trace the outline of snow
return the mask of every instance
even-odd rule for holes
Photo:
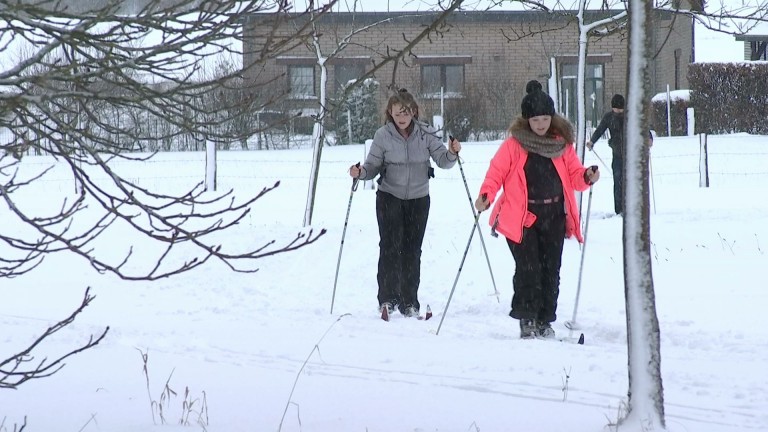
[[[680,100],[685,101],[690,101],[690,90],[670,90],[669,93],[669,100],[676,101]],[[667,101],[667,92],[661,92],[663,93],[658,93],[651,98],[653,102]]]
[[[389,324],[378,319],[376,297],[377,227],[374,208],[375,192],[361,188],[351,194],[347,168],[362,158],[363,145],[324,148],[313,221],[315,230],[329,230],[314,245],[259,260],[258,273],[236,274],[215,261],[185,275],[149,283],[131,282],[95,272],[80,258],[66,254],[50,256],[35,272],[3,282],[0,310],[0,358],[4,359],[26,347],[50,325],[67,316],[79,303],[88,285],[97,298],[76,321],[36,350],[36,361],[69,351],[110,326],[106,339],[95,348],[68,359],[59,373],[0,393],[0,431],[27,420],[27,430],[103,432],[201,430],[196,412],[189,415],[190,427],[181,427],[185,386],[199,411],[205,397],[206,431],[487,431],[598,432],[617,419],[624,406],[628,383],[622,255],[622,219],[612,215],[612,177],[595,155],[610,165],[610,151],[599,143],[585,162],[602,166],[601,180],[594,186],[578,316],[586,345],[519,339],[517,322],[508,317],[514,263],[504,240],[490,237],[485,213],[480,223],[500,297],[497,303],[486,259],[477,237],[472,240],[446,316],[444,312],[473,223],[460,169],[438,170],[431,184],[432,209],[423,248],[420,300],[436,314],[431,321],[408,320],[397,313]],[[738,432],[768,430],[767,393],[768,317],[765,313],[765,267],[768,244],[768,203],[762,196],[768,179],[766,137],[742,134],[709,137],[710,188],[698,188],[698,137],[657,137],[652,150],[652,265],[661,335],[662,373],[668,431]],[[280,186],[256,202],[251,215],[220,241],[230,251],[277,241],[277,246],[287,244],[301,228],[312,149],[218,153],[219,194],[233,187],[237,198],[252,195],[280,180]],[[170,190],[204,181],[204,152],[165,154],[153,162],[123,162],[119,165],[143,186]],[[560,337],[570,335],[562,324],[572,316],[581,254],[577,241],[569,239],[564,248],[558,320],[554,327]],[[52,206],[75,191],[63,168],[15,199],[23,206]],[[463,167],[470,192],[475,195],[499,141],[463,143]],[[150,265],[152,255],[160,252],[126,231],[111,230],[104,242],[116,256],[130,242]],[[330,309],[343,226],[351,195],[351,202],[332,315]],[[166,382],[176,393],[164,407],[165,427],[150,402],[160,401]],[[37,170],[51,163],[50,159],[26,156],[23,169]],[[4,233],[20,228],[3,210]],[[147,353],[148,381],[143,372],[142,353]]]

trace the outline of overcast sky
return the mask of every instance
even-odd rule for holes
[[[736,41],[734,36],[710,30],[701,25],[697,25],[695,29],[695,58],[696,62],[719,62],[744,61],[744,46],[743,42]]]

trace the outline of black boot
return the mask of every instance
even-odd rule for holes
[[[520,335],[521,339],[531,339],[536,337],[537,333],[537,325],[536,320],[532,319],[520,319],[520,331],[521,331]]]
[[[537,336],[543,338],[555,338],[555,332],[550,323],[546,322],[538,321]]]

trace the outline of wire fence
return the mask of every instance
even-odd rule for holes
[[[289,150],[253,151],[230,150],[217,152],[217,183],[219,189],[261,188],[277,182],[307,182],[311,170],[312,150],[308,148]],[[768,182],[768,137],[743,134],[707,136],[707,165],[710,186],[715,187],[743,181]],[[175,190],[189,189],[205,181],[206,153],[202,151],[158,153],[148,160],[141,161],[116,158],[109,162],[110,168],[127,180],[141,187]],[[702,171],[699,136],[689,137],[658,137],[651,151],[651,173],[656,186],[688,184],[698,185]],[[34,182],[48,190],[74,190],[75,186],[71,170],[63,161],[45,156],[25,156],[17,166],[19,173],[29,176],[49,170],[45,175]],[[320,181],[345,182],[349,180],[347,172],[349,166],[365,157],[362,145],[348,146],[325,147],[319,174]],[[462,153],[463,165],[468,181],[478,185],[482,182],[490,160],[501,141],[465,143]],[[601,141],[595,147],[594,152],[586,152],[585,165],[600,165],[603,178],[612,178],[610,171],[604,168],[598,157],[610,167],[611,152],[606,143]],[[96,167],[83,168],[95,183],[110,182],[109,175]],[[458,170],[437,170],[439,181],[462,181]],[[13,175],[4,168],[0,178]],[[357,154],[356,160],[350,160],[349,154]]]

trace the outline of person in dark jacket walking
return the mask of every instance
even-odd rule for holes
[[[419,120],[419,108],[413,96],[403,89],[390,97],[385,109],[385,125],[376,131],[370,150],[363,165],[353,165],[349,170],[350,176],[362,180],[370,180],[380,175],[376,201],[376,210],[380,239],[379,246],[380,250],[377,275],[379,312],[385,309],[388,316],[396,307],[406,317],[418,317],[420,308],[418,293],[420,278],[421,250],[430,208],[429,179],[432,174],[430,159],[443,169],[452,168],[456,163],[461,146],[458,140],[453,139],[446,148],[435,129]]]
[[[625,100],[623,96],[619,94],[614,94],[611,100],[611,111],[605,113],[591,137],[585,144],[588,149],[592,150],[594,145],[603,135],[607,129],[610,133],[609,146],[612,150],[612,159],[611,168],[613,173],[614,189],[614,207],[616,215],[623,213],[623,193],[624,175],[623,171],[624,149],[625,140],[624,133],[624,114]]]
[[[494,203],[490,216],[491,228],[504,236],[515,261],[515,272],[513,278],[514,291],[509,316],[519,320],[521,338],[555,337],[551,324],[555,321],[559,291],[561,261],[565,237],[575,236],[579,242],[583,242],[575,191],[584,191],[600,178],[596,165],[586,169],[579,160],[573,145],[574,138],[573,127],[566,119],[556,114],[553,100],[543,91],[540,83],[534,80],[527,83],[525,96],[521,105],[521,116],[514,120],[508,131],[508,137],[501,145],[491,161],[474,206],[482,212]]]

